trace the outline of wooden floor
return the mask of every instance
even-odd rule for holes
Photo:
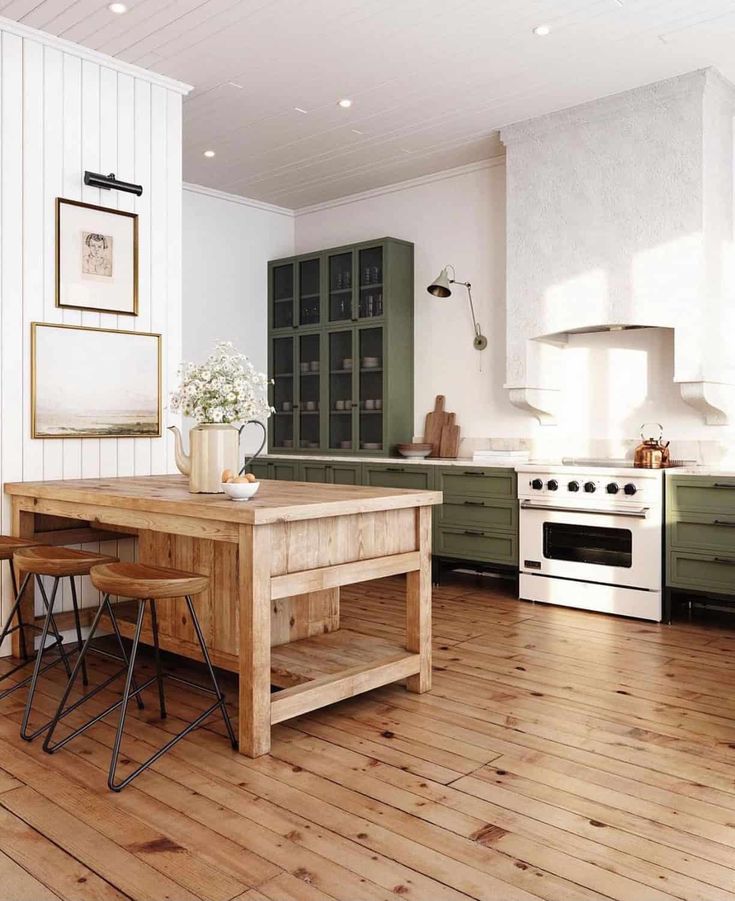
[[[273,755],[252,761],[232,753],[217,722],[194,734],[118,796],[105,790],[105,772],[114,729],[104,722],[51,758],[18,738],[21,693],[0,703],[0,897],[5,901],[140,899],[274,901],[375,901],[399,897],[424,901],[616,898],[637,901],[735,899],[735,628],[683,623],[669,627],[517,602],[510,583],[454,575],[435,594],[435,683],[433,692],[419,697],[396,685],[276,727]],[[396,579],[345,591],[343,624],[351,629],[393,638],[403,629],[402,586]],[[142,714],[131,707],[130,738],[124,746],[127,764],[139,760],[206,701],[171,685],[169,720],[157,720],[153,695]],[[39,706],[50,713],[63,681],[61,669],[44,686]],[[104,673],[110,664],[95,661],[95,673]]]

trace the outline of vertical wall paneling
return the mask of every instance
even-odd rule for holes
[[[2,34],[0,66],[0,160],[3,168],[0,183],[0,234],[3,238],[0,253],[0,333],[3,339],[0,366],[0,465],[4,478],[13,479],[22,478],[22,417],[18,408],[18,398],[22,396],[23,383],[22,362],[23,314],[22,307],[22,106],[19,102],[22,95],[22,41],[14,35]],[[10,522],[8,501],[3,498],[2,527],[6,530]]]
[[[0,19],[0,482],[13,481],[127,475],[175,471],[167,439],[32,439],[30,322],[37,321],[162,332],[165,361],[162,390],[165,398],[181,354],[181,96],[186,86],[117,64],[115,60]],[[58,196],[139,213],[139,312],[138,318],[82,311],[60,310],[55,306],[55,203]],[[121,178],[143,184],[143,197],[84,187],[83,170],[114,172]],[[125,541],[101,546],[128,559],[134,552],[133,543]],[[10,504],[4,497],[0,511],[0,529],[11,531]],[[87,582],[82,588],[83,603],[96,604],[99,597]],[[5,611],[10,598],[9,578],[1,582],[0,606]],[[125,372],[120,372],[121,390],[125,390]],[[61,601],[68,610],[66,593]]]

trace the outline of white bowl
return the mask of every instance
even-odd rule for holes
[[[431,452],[431,448],[399,448],[398,450],[399,454],[405,458],[426,458]]]
[[[258,491],[260,486],[260,482],[248,482],[234,483],[230,482],[221,484],[222,489],[229,498],[234,501],[241,501],[248,500],[254,496]]]

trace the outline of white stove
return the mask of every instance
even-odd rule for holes
[[[520,596],[524,599],[659,621],[662,613],[663,474],[661,470],[636,469],[620,461],[587,461],[564,464],[525,464],[517,467],[520,514]]]

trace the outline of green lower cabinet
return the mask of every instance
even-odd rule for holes
[[[676,550],[672,550],[669,555],[669,574],[668,583],[669,587],[721,594],[735,594],[735,548],[728,554],[699,554]]]
[[[669,588],[718,595],[735,595],[735,478],[666,474],[667,519],[666,530],[666,584]]]
[[[363,484],[367,486],[405,489],[432,490],[434,486],[432,466],[421,466],[413,464],[404,465],[376,464],[364,463],[363,468]]]
[[[301,481],[301,469],[299,461],[270,461],[268,465],[268,478],[278,480],[297,481]]]
[[[329,465],[321,462],[308,462],[302,459],[301,464],[301,472],[300,477],[302,481],[307,482],[326,483],[330,481],[329,474]]]
[[[512,566],[517,565],[517,537],[515,533],[507,532],[492,532],[485,530],[461,528],[450,528],[439,526],[435,531],[433,552],[435,556]]]
[[[256,460],[248,465],[247,469],[258,479],[265,479],[269,478],[269,465],[267,461],[261,460]]]
[[[362,485],[362,464],[358,463],[341,463],[330,464],[331,468],[331,482],[334,484],[347,485]]]
[[[499,530],[517,532],[518,524],[518,506],[517,501],[505,501],[492,498],[465,497],[445,497],[443,505],[437,508],[436,520],[440,527],[468,527],[494,531]]]

